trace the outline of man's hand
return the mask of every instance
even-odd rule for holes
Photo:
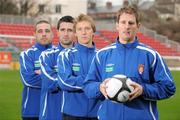
[[[106,88],[106,83],[111,79],[109,78],[105,79],[100,85],[100,90],[102,94],[103,94],[106,99],[108,99],[106,90],[107,86]]]
[[[34,72],[39,75],[41,74],[41,70],[35,70]]]
[[[130,101],[140,96],[141,94],[142,96],[143,91],[143,87],[139,84],[135,82],[133,82],[130,84],[134,89],[129,95],[129,99]]]

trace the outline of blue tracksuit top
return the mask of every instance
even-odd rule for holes
[[[62,94],[60,90],[59,88],[58,90],[57,75],[57,57],[61,50],[65,49],[63,48],[60,43],[57,47],[51,48],[45,51],[41,54],[40,59],[42,74],[41,73],[42,81],[41,91],[40,108],[40,112],[39,119],[42,120],[61,120],[62,115],[61,114],[61,100]]]
[[[35,70],[39,70],[41,69],[40,66],[39,57],[43,51],[47,49],[52,47],[52,44],[51,44],[44,46],[38,43],[35,44],[35,45],[25,51],[22,51],[20,55],[20,61],[19,59],[20,65],[20,74],[22,82],[24,86],[22,96],[22,104],[21,113],[22,117],[38,117],[39,115],[40,101],[41,83],[41,75],[39,75],[34,72]]]
[[[81,117],[97,117],[97,111],[99,107],[99,101],[96,99],[88,99],[86,95],[84,93],[82,89],[82,86],[89,69],[91,63],[93,58],[95,55],[96,51],[95,47],[91,48],[89,48],[78,43],[74,47],[63,52],[63,54],[59,54],[57,63],[58,65],[58,82],[60,86],[60,87],[63,91],[63,93],[62,112],[69,115]]]
[[[156,101],[162,99],[168,98],[174,94],[176,89],[170,72],[167,66],[158,52],[147,46],[141,43],[139,43],[137,37],[133,43],[124,44],[124,45],[119,42],[119,38],[115,43],[104,48],[98,51],[94,60],[91,65],[89,72],[84,83],[84,90],[86,94],[89,98],[96,98],[102,95],[99,89],[100,83],[107,78],[109,78],[116,74],[123,74],[129,77],[134,81],[138,83],[143,86],[143,94],[139,97],[129,102],[125,103],[116,103],[106,99],[103,101],[98,112],[98,116],[99,120],[158,120],[158,114]]]

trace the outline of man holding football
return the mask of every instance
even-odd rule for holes
[[[84,90],[86,94],[89,98],[100,98],[104,97],[102,104],[98,111],[99,120],[158,120],[157,100],[165,99],[171,97],[175,92],[176,88],[171,74],[167,66],[158,52],[146,45],[140,43],[138,38],[136,34],[140,26],[139,15],[137,10],[130,6],[126,7],[122,8],[118,11],[117,15],[116,28],[119,34],[117,38],[115,43],[102,49],[97,52],[95,58],[94,58],[84,84]],[[130,93],[128,102],[123,103],[119,103],[113,102],[107,98],[106,88],[106,84],[110,78],[118,74],[122,74],[126,76],[132,80],[131,86],[135,89]]]

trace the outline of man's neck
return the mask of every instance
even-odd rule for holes
[[[93,43],[84,44],[80,43],[78,43],[89,48],[92,48],[93,47]]]
[[[122,45],[123,44],[133,43],[135,39],[130,39],[124,40],[120,38],[119,37],[119,41]]]
[[[62,47],[67,48],[71,48],[73,45],[74,44],[66,45],[60,43]]]

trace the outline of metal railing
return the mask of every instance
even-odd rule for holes
[[[146,35],[151,37],[157,40],[158,40],[163,43],[166,44],[167,47],[172,47],[176,49],[176,50],[180,52],[180,45],[179,43],[168,39],[167,37],[156,33],[156,31],[149,29],[143,26],[141,26],[140,31],[141,32]],[[37,18],[28,17],[12,15],[0,15],[0,23],[18,24],[34,24]],[[96,24],[97,30],[104,29],[113,30],[114,32],[115,28],[115,21],[111,19],[111,20],[107,21],[109,20],[99,20],[101,21],[96,20]]]
[[[35,22],[35,18],[22,16],[12,15],[0,15],[0,23],[4,23],[15,24],[34,24]]]
[[[180,44],[179,43],[172,40],[169,40],[166,36],[162,35],[156,33],[156,31],[149,29],[145,27],[141,26],[140,31],[141,32],[145,35],[149,36],[156,40],[161,41],[159,42],[163,43],[168,47],[174,48],[178,51],[180,52]]]

